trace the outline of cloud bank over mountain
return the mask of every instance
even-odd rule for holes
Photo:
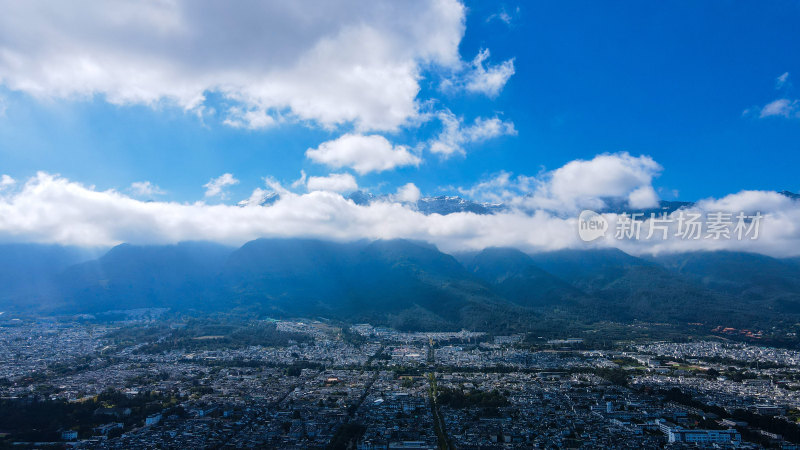
[[[430,242],[449,252],[494,247],[515,247],[529,251],[613,247],[635,254],[724,249],[784,256],[800,255],[800,204],[789,196],[771,191],[744,191],[716,199],[704,199],[674,212],[665,232],[649,233],[650,220],[641,224],[639,239],[618,239],[615,232],[625,213],[652,206],[657,197],[641,204],[639,193],[653,190],[651,183],[662,167],[649,157],[624,153],[600,155],[592,160],[575,160],[556,170],[533,177],[502,175],[471,190],[504,202],[505,208],[488,215],[469,212],[423,214],[414,203],[421,195],[415,184],[406,185],[395,194],[357,203],[343,193],[357,189],[354,177],[340,174],[322,178],[308,178],[306,187],[294,191],[269,178],[265,189],[257,188],[250,200],[238,205],[141,201],[116,190],[101,191],[53,174],[40,173],[24,182],[9,184],[0,194],[0,236],[2,240],[106,247],[123,242],[141,244],[204,240],[237,245],[259,237],[314,237],[338,240],[410,238]],[[753,233],[721,239],[707,238],[705,230],[697,240],[678,236],[678,214],[698,214],[704,217],[721,212],[728,213],[732,231],[738,214],[761,215],[757,239],[751,239]],[[578,238],[578,208],[604,209],[616,204],[620,210],[606,211],[604,216],[610,225],[606,237],[587,245]],[[275,194],[267,205],[262,201],[270,192]]]

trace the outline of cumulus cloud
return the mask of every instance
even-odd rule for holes
[[[690,210],[702,213],[724,210],[733,212],[755,208],[764,216],[759,239],[685,240],[674,237],[673,227],[667,240],[618,240],[613,237],[619,215],[605,214],[611,224],[608,236],[589,245],[578,240],[576,216],[560,216],[544,210],[524,211],[515,208],[492,216],[467,213],[424,215],[409,205],[391,199],[359,205],[330,190],[315,190],[305,194],[293,193],[268,180],[269,188],[281,190],[279,199],[267,206],[252,205],[245,208],[239,206],[140,201],[113,190],[99,191],[57,176],[40,173],[25,182],[21,189],[0,193],[0,235],[5,240],[96,246],[106,246],[126,242],[141,244],[171,243],[188,240],[208,240],[236,245],[261,237],[315,237],[338,240],[403,238],[424,240],[435,244],[445,251],[477,249],[493,246],[513,246],[528,251],[541,251],[592,246],[617,247],[634,254],[717,249],[753,251],[778,256],[792,256],[800,252],[800,203],[773,192],[746,191],[719,199],[706,199]],[[398,193],[414,191],[410,187]]]
[[[393,146],[384,136],[376,135],[345,134],[337,139],[320,144],[317,149],[310,149],[306,150],[306,156],[313,161],[337,169],[344,167],[350,167],[360,174],[390,170],[399,167],[412,165],[417,167],[421,161],[419,157],[410,152],[406,146]]]
[[[632,156],[626,152],[599,155],[590,160],[580,160],[572,161],[550,174],[542,192],[545,197],[576,208],[600,204],[601,199],[626,197],[631,207],[641,207],[654,206],[658,199],[654,192],[647,192],[648,188],[652,191],[651,185],[653,178],[661,172],[662,167],[649,156]]]
[[[166,193],[156,185],[148,181],[141,181],[132,183],[130,189],[133,194],[140,197],[151,197],[157,195],[162,195]]]
[[[536,187],[540,182],[534,177],[530,177],[523,175],[514,176],[511,172],[502,171],[480,182],[469,188],[458,188],[459,192],[469,198],[486,202],[514,204],[533,193]]]
[[[731,211],[753,213],[760,210],[771,211],[787,210],[797,203],[787,196],[771,191],[749,191],[745,190],[735,194],[728,195],[719,199],[710,198],[701,200],[697,202],[697,207],[703,210],[714,211]]]
[[[237,245],[262,236],[286,237],[301,236],[340,240],[409,238],[427,240],[452,251],[458,248],[480,248],[493,245],[521,245],[527,248],[552,249],[575,242],[574,230],[567,221],[542,214],[511,213],[499,216],[482,216],[470,213],[426,216],[402,204],[390,201],[373,202],[369,205],[358,205],[339,194],[328,190],[297,194],[284,190],[276,202],[268,206],[241,207],[229,205],[190,204],[139,201],[116,191],[99,191],[57,176],[40,173],[27,181],[19,192],[0,196],[0,236],[21,241],[100,246],[114,245],[123,242],[138,243],[167,243],[188,240],[209,240]]]
[[[205,197],[217,197],[226,198],[226,193],[225,191],[227,187],[238,184],[240,182],[230,173],[225,173],[217,178],[213,178],[202,187],[206,188]]]
[[[277,123],[276,119],[270,115],[265,109],[256,109],[244,110],[240,107],[232,107],[228,109],[228,117],[222,121],[225,124],[235,128],[241,128],[253,130],[271,127]]]
[[[561,214],[572,214],[581,209],[602,209],[609,206],[609,201],[635,209],[652,207],[658,204],[659,198],[652,185],[653,179],[660,174],[662,167],[649,156],[635,157],[625,152],[610,154],[601,154],[590,160],[574,160],[555,170],[532,176],[519,175],[515,177],[510,172],[502,172],[469,188],[462,188],[461,192],[471,197],[493,202],[502,202],[531,210],[542,209]]]
[[[628,206],[633,209],[643,209],[658,206],[660,200],[652,186],[646,185],[648,186],[642,186],[635,189],[628,194],[627,199]]]
[[[400,202],[400,194],[414,189],[401,189],[396,198],[359,205],[330,190],[316,190],[303,194],[290,192],[271,180],[266,180],[270,190],[280,193],[280,198],[266,206],[241,207],[229,205],[190,204],[158,201],[150,202],[137,200],[116,191],[100,191],[55,175],[40,173],[25,182],[20,189],[0,193],[0,237],[5,240],[95,246],[106,246],[126,242],[138,244],[171,243],[188,240],[208,240],[236,245],[261,237],[313,237],[338,240],[407,238],[427,241],[435,244],[445,251],[480,249],[491,246],[513,246],[528,251],[543,251],[567,248],[616,247],[633,254],[719,249],[759,252],[776,256],[794,256],[800,252],[800,203],[774,192],[746,191],[720,198],[703,200],[689,211],[705,214],[717,211],[759,211],[763,216],[759,239],[686,240],[674,237],[674,224],[669,231],[669,239],[617,240],[613,235],[621,216],[605,214],[611,225],[606,237],[588,245],[578,239],[576,215],[563,216],[544,210],[525,211],[515,208],[493,215],[466,213],[424,215],[409,205]],[[642,229],[642,237],[646,234],[646,223]]]
[[[778,257],[796,256],[799,252],[796,247],[788,248],[783,247],[800,245],[800,229],[795,225],[800,218],[800,202],[773,191],[742,191],[717,199],[709,198],[697,202],[694,206],[676,211],[668,215],[670,220],[666,226],[667,240],[658,232],[654,234],[655,238],[634,240],[630,239],[616,240],[613,233],[608,235],[606,245],[612,245],[630,253],[637,254],[647,253],[651,254],[698,251],[703,250],[727,250],[760,253]],[[681,218],[687,219],[694,214],[702,224],[696,239],[681,237]],[[717,221],[725,225],[726,232],[717,239],[708,224]],[[646,237],[653,220],[649,219],[641,223],[641,238]],[[610,219],[612,231],[619,226],[620,216],[614,215],[605,215]],[[756,216],[761,219],[752,220]],[[684,227],[683,232],[688,230]]]
[[[461,64],[458,47],[465,30],[465,8],[458,0],[367,1],[318,2],[310,0],[220,3],[208,0],[193,1],[185,0],[142,2],[130,0],[103,2],[84,0],[67,4],[35,0],[20,2],[9,0],[0,2],[0,83],[11,89],[42,98],[92,98],[97,95],[114,104],[177,105],[189,111],[204,107],[208,93],[218,93],[231,107],[225,122],[236,127],[257,128],[272,125],[279,114],[329,127],[350,123],[363,130],[393,130],[417,115],[417,98],[422,67],[456,67]]]
[[[419,189],[414,183],[408,183],[400,187],[399,187],[396,193],[393,197],[396,201],[400,202],[409,203],[417,202],[421,197],[421,193]]]
[[[3,174],[0,178],[0,190],[2,190],[14,185],[16,182],[12,177],[6,174]]]
[[[438,117],[442,124],[443,128],[439,135],[431,141],[429,148],[431,152],[447,157],[457,154],[465,155],[464,145],[481,142],[504,135],[517,135],[513,122],[503,121],[497,117],[486,119],[478,116],[471,125],[465,126],[462,118],[458,117],[449,111],[439,112]]]
[[[308,178],[307,187],[309,191],[326,191],[338,193],[356,191],[358,187],[356,180],[351,174],[345,173],[337,173],[322,177],[316,176]]]

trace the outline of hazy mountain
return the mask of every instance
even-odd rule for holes
[[[95,311],[149,307],[205,307],[211,293],[218,289],[217,277],[232,249],[221,245],[204,242],[186,242],[175,245],[159,246],[138,246],[123,244],[115,247],[99,259],[72,266],[58,276],[61,299],[67,309],[82,311]]]
[[[731,295],[711,289],[694,279],[672,271],[654,262],[632,256],[614,248],[593,250],[567,250],[531,255],[534,262],[543,269],[570,283],[587,294],[591,300],[582,302],[581,315],[623,321],[638,320],[680,323],[720,320],[722,313],[727,314],[729,323],[739,325],[753,322],[752,310],[741,303],[731,302]]]
[[[455,258],[428,244],[406,240],[335,242],[313,239],[258,239],[235,249],[208,243],[192,242],[163,246],[118,245],[96,260],[84,261],[88,256],[80,250],[45,246],[5,246],[1,256],[0,295],[7,308],[69,312],[97,312],[145,307],[166,307],[176,309],[225,310],[238,306],[280,316],[320,316],[349,321],[365,321],[408,329],[487,329],[501,332],[525,330],[538,321],[556,316],[573,320],[641,321],[678,323],[697,322],[750,327],[800,319],[800,261],[742,253],[708,252],[638,258],[615,249],[559,251],[529,255],[513,248],[492,248]]]
[[[564,250],[535,254],[531,255],[532,262],[540,268],[572,284],[581,289],[591,290],[601,287],[623,275],[631,267],[647,266],[655,264],[627,254],[617,249],[591,249],[587,250]]]
[[[574,304],[577,299],[583,299],[585,294],[573,286],[538,267],[532,257],[516,249],[510,248],[489,248],[478,253],[465,263],[467,269],[491,286],[498,294],[515,303],[525,306],[533,307]]]
[[[289,314],[314,314],[343,319],[389,323],[400,328],[457,328],[476,321],[488,320],[512,306],[472,279],[464,268],[452,257],[427,244],[403,240],[345,243],[334,243],[310,239],[262,239],[247,244],[232,254],[223,272],[236,304],[259,305],[264,308]]]
[[[667,268],[689,279],[694,280],[709,288],[738,298],[742,302],[753,303],[763,308],[774,308],[787,311],[800,312],[800,268],[790,260],[781,260],[758,254],[723,251],[710,252],[709,251],[658,256],[652,259]]]
[[[780,260],[794,267],[799,268],[800,268],[800,257],[792,257],[788,258],[784,258]]]
[[[30,244],[0,244],[0,307],[5,308],[12,306],[36,307],[44,299],[49,299],[55,297],[58,288],[55,277],[67,268],[75,264],[92,259],[97,257],[98,250],[52,245]]]
[[[358,252],[365,246],[366,242],[346,243],[337,243],[311,239],[259,239],[247,243],[231,254],[223,268],[221,282],[229,288],[230,296],[226,300],[238,304],[262,304],[266,307],[283,310],[299,314],[303,310],[324,308],[325,302],[337,301],[347,294],[349,278],[345,275],[354,265]]]

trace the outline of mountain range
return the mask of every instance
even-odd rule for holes
[[[412,203],[413,208],[426,215],[435,214],[445,215],[462,212],[467,212],[484,215],[508,211],[509,206],[501,203],[480,202],[456,196],[432,196],[420,198]],[[669,214],[679,209],[693,206],[694,202],[660,200],[657,205],[649,208],[631,208],[625,199],[613,198],[604,198],[605,207],[598,209],[600,213],[639,213],[647,217],[653,214]],[[367,205],[375,201],[390,200],[390,195],[377,195],[364,191],[359,190],[348,194],[346,198],[358,205]],[[280,194],[273,192],[265,192],[255,201],[251,199],[241,201],[237,204],[242,207],[254,204],[261,206],[268,206],[280,200]],[[793,200],[800,200],[800,195],[786,190],[778,193]]]
[[[449,255],[426,243],[406,240],[335,242],[313,239],[257,239],[236,249],[206,242],[189,242],[160,246],[119,245],[99,256],[83,249],[29,244],[0,244],[0,309],[7,311],[46,313],[98,313],[111,310],[157,307],[178,310],[224,311],[239,307],[275,316],[323,317],[353,322],[368,322],[412,330],[449,329],[481,329],[502,332],[523,331],[551,319],[624,322],[695,323],[741,327],[763,327],[800,322],[800,259],[778,259],[756,254],[728,252],[700,252],[637,258],[615,249],[569,250],[532,254],[509,248],[490,248],[477,252]]]

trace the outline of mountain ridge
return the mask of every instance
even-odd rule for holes
[[[252,240],[237,249],[200,241],[162,246],[118,245],[96,259],[58,266],[46,273],[49,287],[33,295],[24,283],[37,284],[42,277],[6,278],[0,294],[3,309],[88,313],[146,307],[222,311],[237,308],[253,309],[275,316],[323,316],[345,321],[365,321],[408,329],[474,329],[482,327],[505,331],[524,330],[545,319],[555,317],[628,322],[709,323],[723,319],[727,325],[748,326],[800,319],[800,264],[794,259],[778,259],[754,254],[730,252],[699,252],[638,258],[616,249],[568,250],[530,254],[511,248],[491,248],[454,257],[427,243],[405,240],[389,240],[338,242],[316,239],[272,238]],[[30,260],[40,258],[42,268],[52,252],[38,252],[35,246],[30,248]],[[26,267],[34,271],[38,265],[29,262]],[[23,246],[16,249],[17,255],[26,251]],[[29,294],[28,302],[19,300]]]

